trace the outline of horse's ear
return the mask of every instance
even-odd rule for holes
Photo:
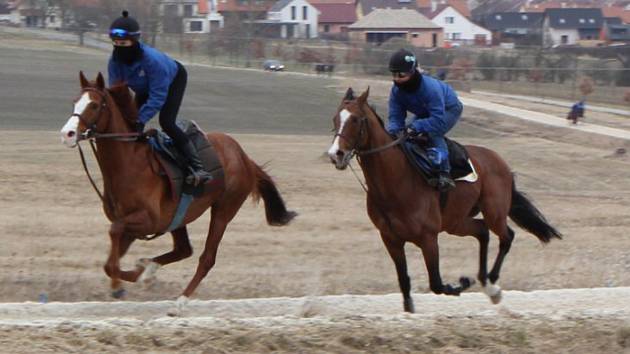
[[[358,99],[359,102],[362,103],[362,104],[367,102],[367,99],[369,95],[369,85],[367,89],[367,90],[361,94],[361,95]]]
[[[97,76],[96,82],[97,86],[97,88],[102,89],[106,88],[105,87],[104,79],[102,74],[100,71]]]
[[[89,82],[88,81],[85,77],[83,72],[81,70],[80,72],[80,84],[82,89],[87,87],[89,86]]]
[[[352,88],[350,87],[349,87],[345,94],[344,99],[342,100],[347,101],[352,100],[356,97],[354,97],[354,92]]]

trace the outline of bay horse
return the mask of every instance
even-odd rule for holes
[[[297,214],[286,209],[285,204],[272,179],[261,167],[251,160],[236,141],[226,134],[216,133],[207,134],[208,139],[216,150],[224,170],[225,188],[195,198],[188,210],[180,227],[172,230],[173,250],[153,258],[140,260],[134,270],[126,271],[120,270],[120,260],[136,239],[167,230],[178,204],[170,194],[167,178],[158,174],[159,168],[157,157],[147,142],[141,143],[127,137],[136,135],[132,127],[137,115],[137,109],[127,85],[120,85],[106,89],[103,77],[100,72],[94,82],[89,82],[81,71],[80,76],[81,94],[74,104],[74,112],[61,130],[62,140],[68,147],[76,147],[81,140],[95,138],[96,156],[103,178],[103,206],[105,214],[111,222],[109,233],[112,247],[103,270],[111,279],[112,296],[119,298],[125,294],[122,281],[136,282],[140,277],[150,281],[158,267],[184,259],[193,254],[186,225],[196,219],[211,207],[211,219],[204,250],[200,257],[195,274],[177,301],[177,308],[181,310],[202,280],[214,265],[219,244],[228,225],[250,194],[257,200],[263,199],[268,224],[275,226],[287,225]]]
[[[482,147],[469,145],[465,147],[478,175],[477,181],[472,183],[458,182],[456,188],[449,192],[442,207],[439,192],[430,186],[408,161],[398,142],[387,133],[382,120],[368,103],[369,88],[357,98],[350,87],[333,117],[335,136],[328,153],[331,161],[339,171],[345,169],[356,155],[367,185],[367,209],[369,217],[379,231],[383,242],[395,265],[405,311],[414,312],[413,300],[410,295],[410,279],[408,275],[404,245],[409,242],[421,248],[429,278],[430,288],[433,293],[457,296],[473,284],[474,280],[462,276],[457,284],[444,284],[440,275],[439,260],[438,233],[442,231],[459,236],[473,235],[480,244],[478,280],[493,303],[501,301],[501,289],[497,283],[504,258],[510,249],[515,232],[506,224],[508,216],[520,227],[535,235],[543,244],[562,236],[545,218],[526,196],[516,189],[512,172],[506,163],[497,153]],[[491,271],[487,274],[487,256],[490,230],[498,236],[500,242],[498,254]],[[474,218],[480,211],[484,219]]]

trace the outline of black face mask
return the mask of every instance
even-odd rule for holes
[[[420,87],[421,81],[421,74],[416,70],[410,79],[403,83],[398,83],[394,81],[394,84],[399,88],[404,91],[409,93],[414,92]]]
[[[123,63],[127,65],[130,65],[137,61],[141,59],[143,54],[143,51],[138,42],[135,42],[131,47],[114,46],[113,52],[112,56],[115,61]]]

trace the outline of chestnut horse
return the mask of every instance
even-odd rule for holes
[[[194,276],[176,303],[180,310],[202,280],[214,265],[218,246],[228,225],[250,194],[264,200],[267,222],[271,225],[280,226],[288,224],[297,214],[286,209],[284,202],[271,178],[254,162],[246,154],[235,140],[227,135],[218,133],[206,134],[218,155],[224,170],[225,188],[194,199],[187,212],[181,226],[171,232],[174,245],[173,250],[154,258],[141,260],[134,270],[124,271],[120,269],[120,260],[136,239],[162,232],[168,228],[178,204],[171,195],[166,177],[159,175],[157,158],[148,143],[135,141],[132,125],[137,115],[137,109],[127,86],[121,85],[106,90],[102,75],[99,73],[95,82],[88,82],[81,71],[80,78],[82,93],[74,104],[74,112],[61,131],[63,142],[70,147],[75,147],[81,139],[93,138],[96,142],[96,156],[103,178],[103,206],[106,216],[111,222],[110,230],[111,248],[104,270],[111,279],[112,296],[121,297],[124,293],[121,280],[134,282],[141,278],[152,279],[153,274],[158,267],[184,259],[192,255],[192,251],[186,225],[196,219],[211,207],[211,219],[204,250],[200,257]]]
[[[421,248],[429,276],[430,288],[435,294],[458,295],[474,283],[472,279],[461,277],[458,284],[444,284],[440,275],[439,262],[438,233],[442,231],[459,236],[473,235],[480,244],[478,280],[494,304],[501,300],[501,289],[497,284],[501,266],[514,238],[514,231],[506,224],[508,216],[518,225],[536,236],[545,244],[554,238],[561,238],[561,234],[548,223],[540,212],[523,194],[516,190],[513,177],[509,167],[496,153],[483,147],[473,146],[465,147],[478,175],[475,183],[458,182],[456,188],[447,194],[443,208],[440,203],[440,196],[411,165],[401,149],[385,130],[383,122],[367,102],[369,88],[357,99],[349,88],[334,117],[335,137],[328,153],[336,168],[342,170],[347,167],[353,156],[357,156],[367,184],[367,209],[369,217],[380,232],[381,237],[395,265],[402,294],[405,312],[414,312],[404,246],[407,241]],[[489,229],[499,237],[500,242],[498,255],[491,271],[487,273],[487,261]],[[474,218],[481,211],[483,219]]]

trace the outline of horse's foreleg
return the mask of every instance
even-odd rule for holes
[[[381,237],[385,245],[387,250],[395,265],[397,273],[400,289],[403,296],[404,307],[404,311],[412,313],[415,312],[413,301],[410,295],[410,279],[408,274],[406,257],[404,249],[404,242],[393,240],[387,235],[384,235],[381,231]]]
[[[472,284],[471,280],[465,277],[461,277],[458,285],[443,284],[440,273],[439,260],[439,249],[437,239],[437,234],[427,234],[422,238],[422,242],[418,245],[421,247],[426,267],[428,272],[431,291],[437,294],[441,294],[459,296],[461,292],[469,288]]]
[[[140,274],[139,270],[131,271],[122,271],[120,268],[120,260],[125,254],[135,239],[126,232],[133,231],[140,226],[141,228],[147,221],[147,213],[145,211],[133,213],[111,224],[109,234],[110,234],[111,246],[110,252],[104,268],[105,272],[111,279],[112,296],[119,299],[125,295],[125,291],[123,287],[121,281],[135,281]]]
[[[155,273],[159,267],[184,259],[191,256],[193,251],[190,243],[186,225],[172,231],[171,233],[173,241],[173,250],[159,256],[149,259],[140,259],[138,262],[138,266],[142,268],[142,273],[140,277],[140,281],[149,284],[155,279]]]

